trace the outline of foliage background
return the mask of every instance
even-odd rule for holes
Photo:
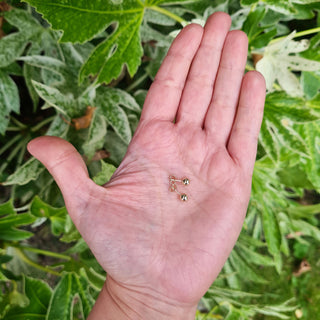
[[[145,95],[178,29],[192,21],[202,24],[210,14],[218,10],[228,12],[232,18],[232,28],[245,30],[249,38],[248,70],[257,69],[265,75],[268,87],[264,118],[259,141],[258,155],[253,177],[252,196],[246,220],[240,237],[220,276],[200,302],[196,319],[320,319],[320,245],[319,215],[320,165],[319,143],[320,93],[320,2],[313,0],[263,0],[222,1],[218,0],[144,0],[67,1],[29,0],[23,3],[14,0],[0,3],[0,182],[0,319],[83,319],[88,315],[106,276],[68,217],[61,195],[53,180],[41,164],[26,152],[26,145],[32,138],[45,134],[63,137],[75,145],[86,161],[90,174],[96,183],[105,184],[121,161],[138,122]]]

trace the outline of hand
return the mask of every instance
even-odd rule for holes
[[[265,86],[263,77],[258,72],[249,72],[243,77],[247,56],[247,36],[241,31],[229,31],[231,21],[229,16],[221,12],[211,15],[204,28],[193,24],[183,29],[173,43],[147,95],[140,122],[123,161],[109,182],[103,187],[97,186],[89,177],[81,157],[69,143],[54,137],[41,137],[29,143],[29,151],[47,167],[57,182],[63,194],[68,211],[77,227],[99,262],[108,274],[105,288],[100,297],[95,308],[95,319],[109,319],[108,315],[100,316],[106,305],[113,305],[112,311],[122,313],[123,318],[144,319],[183,319],[192,318],[199,300],[217,276],[234,245],[242,227],[250,195],[252,174],[256,152],[258,135],[263,113]],[[180,201],[178,193],[169,191],[169,175],[179,178],[187,177],[191,180],[188,186],[177,183],[177,190],[188,195],[188,202]]]

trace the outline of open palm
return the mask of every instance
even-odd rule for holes
[[[158,73],[146,99],[140,122],[123,161],[109,182],[102,188],[91,181],[81,157],[71,145],[62,139],[51,137],[38,138],[29,144],[29,151],[47,166],[61,189],[69,212],[77,227],[99,262],[108,273],[109,281],[129,290],[138,291],[157,297],[163,297],[172,303],[193,304],[199,300],[219,273],[239,234],[246,211],[250,193],[252,172],[256,153],[257,139],[262,117],[265,91],[264,79],[257,72],[250,72],[243,76],[247,55],[247,38],[241,31],[229,31],[230,17],[223,13],[216,13],[209,18],[205,27],[190,25],[183,29],[174,42]],[[176,181],[176,192],[170,192],[169,175],[179,179],[187,177],[191,182],[188,186]],[[181,201],[179,193],[186,193],[189,201]]]

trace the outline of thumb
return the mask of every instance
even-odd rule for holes
[[[84,203],[87,199],[89,194],[88,189],[92,185],[92,181],[90,180],[86,166],[82,158],[75,148],[68,142],[57,137],[44,136],[32,140],[28,145],[28,151],[44,165],[52,175],[59,187],[63,195],[67,209],[76,226],[79,219],[80,210],[77,209],[85,207]]]

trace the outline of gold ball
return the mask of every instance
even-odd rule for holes
[[[185,194],[181,194],[180,199],[183,201],[187,201],[188,199],[187,195]]]
[[[190,184],[190,180],[188,178],[184,178],[182,181],[184,185],[189,185]]]

